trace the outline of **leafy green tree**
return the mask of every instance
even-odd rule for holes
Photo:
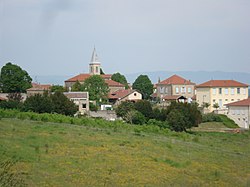
[[[22,93],[26,92],[27,89],[32,87],[31,80],[32,82],[32,79],[27,72],[17,65],[11,63],[7,63],[6,65],[2,67],[0,77],[0,88],[2,92],[9,93],[16,93],[14,92]]]
[[[129,101],[126,101],[122,102],[116,109],[115,107],[115,111],[118,117],[122,117],[124,120],[124,118],[128,112],[134,110],[135,108],[133,103]]]
[[[51,95],[51,99],[54,107],[53,112],[60,114],[73,116],[78,110],[77,106],[71,101],[61,92],[58,91]]]
[[[113,74],[111,78],[111,79],[124,85],[125,85],[125,88],[128,89],[129,87],[127,82],[126,77],[118,72],[114,74]]]
[[[82,84],[77,80],[76,82],[72,87],[72,91],[83,91],[84,89]]]
[[[51,92],[54,92],[58,91],[62,92],[67,91],[64,89],[66,88],[60,85],[53,85],[51,88]]]
[[[219,107],[219,106],[218,102],[217,104],[216,102],[213,106],[213,109],[214,107],[217,111]]]
[[[146,123],[146,119],[144,115],[140,112],[135,110],[136,111],[132,111],[132,123],[135,124],[142,125]]]
[[[153,93],[153,85],[151,81],[148,77],[147,75],[140,75],[135,81],[133,84],[133,89],[135,89],[142,93],[143,99],[149,99],[151,94]]]
[[[43,95],[39,94],[36,94],[27,98],[24,103],[24,111],[32,111],[38,113],[49,113],[53,112],[54,108],[54,106],[51,97],[50,98],[48,94],[46,91]]]
[[[167,120],[170,126],[171,130],[173,130],[179,132],[186,131],[186,126],[187,122],[185,118],[185,117],[182,112],[176,109],[172,110],[168,115],[168,119]]]
[[[141,100],[137,102],[134,104],[136,110],[140,112],[148,119],[150,119],[152,116],[152,111],[153,113],[152,107],[150,102],[146,100]]]
[[[90,100],[94,100],[98,102],[101,100],[106,99],[107,99],[108,91],[109,93],[109,88],[107,84],[105,83],[104,79],[100,78],[102,77],[98,75],[94,75],[85,80],[85,81],[83,85],[84,90],[89,92],[89,94]]]
[[[197,104],[189,103],[182,103],[172,102],[170,106],[168,107],[166,112],[167,116],[167,121],[169,124],[171,129],[177,131],[185,131],[190,128],[198,125],[202,120],[202,116],[198,108]]]

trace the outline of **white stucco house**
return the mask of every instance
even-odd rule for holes
[[[246,99],[239,101],[227,104],[226,106],[228,107],[228,112],[227,116],[231,119],[235,121],[239,126],[240,127],[245,129],[249,129],[250,123],[250,98]]]

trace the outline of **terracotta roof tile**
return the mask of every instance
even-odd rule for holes
[[[105,81],[108,85],[110,87],[126,87],[124,85],[118,82],[111,80],[105,80]]]
[[[51,86],[50,84],[42,84],[32,83],[32,88],[27,89],[27,91],[35,91],[44,90],[48,90],[52,87]]]
[[[231,80],[211,80],[209,81],[208,81],[204,83],[200,84],[196,86],[197,88],[208,87],[248,87],[248,85],[243,83],[237,82],[239,81]]]
[[[180,98],[184,98],[187,99],[183,96],[177,95],[169,95],[171,96],[166,96],[162,98],[165,100],[176,100]]]
[[[246,99],[239,101],[227,104],[225,105],[228,106],[250,106],[250,98]]]
[[[64,92],[64,95],[70,99],[75,98],[88,98],[88,92]]]
[[[80,74],[78,75],[73,77],[65,81],[66,82],[77,82],[75,81],[83,82],[83,81],[91,76],[91,74]],[[104,75],[99,75],[104,79],[111,79],[112,74],[111,76],[111,74],[106,74]]]
[[[119,99],[120,97],[120,99],[125,97],[136,91],[137,90],[132,90],[129,89],[125,90],[119,90],[115,92],[111,93],[109,93],[108,98],[111,99]]]
[[[194,85],[196,84],[194,83],[189,80],[187,80],[177,75],[174,75],[158,83],[157,85],[161,84],[165,84],[169,85],[170,84],[181,85],[185,84],[183,85],[191,85],[189,84]]]

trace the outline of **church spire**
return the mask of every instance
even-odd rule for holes
[[[99,63],[99,61],[96,51],[95,46],[92,54],[91,63],[97,63],[95,62]]]
[[[89,65],[89,73],[92,75],[100,75],[100,72],[101,64],[98,58],[95,47],[94,48],[91,59],[91,61]]]

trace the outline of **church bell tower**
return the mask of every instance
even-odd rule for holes
[[[100,72],[101,64],[98,58],[96,51],[96,49],[94,48],[91,59],[89,66],[89,73],[92,75],[100,75]]]

